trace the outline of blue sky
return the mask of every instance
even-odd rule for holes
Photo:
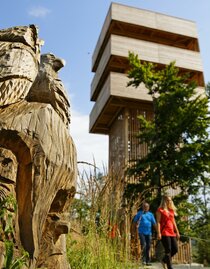
[[[108,141],[107,136],[88,134],[89,114],[93,105],[90,101],[90,86],[93,75],[91,72],[91,58],[94,49],[109,7],[112,1],[106,0],[21,0],[1,0],[1,7],[0,28],[2,29],[14,26],[23,25],[36,24],[39,28],[39,37],[45,41],[41,51],[43,53],[50,52],[61,58],[65,59],[67,65],[60,71],[59,75],[66,87],[70,100],[71,105],[72,123],[70,127],[70,131],[76,145],[78,153],[78,160],[90,162],[95,158],[96,163],[101,167],[103,163],[106,167],[108,156]],[[210,79],[210,0],[119,0],[114,2],[162,13],[169,15],[191,20],[196,22],[198,31],[201,54],[203,62],[205,80],[207,84]]]

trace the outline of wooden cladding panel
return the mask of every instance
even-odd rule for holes
[[[147,146],[145,143],[141,144],[139,139],[137,136],[141,127],[140,126],[139,121],[137,117],[140,115],[144,116],[147,120],[152,119],[153,115],[152,106],[150,110],[145,110],[140,107],[138,108],[130,108],[128,114],[128,145],[129,157],[127,161],[132,162],[145,156],[148,152]]]
[[[93,126],[97,120],[97,119],[102,112],[107,102],[110,97],[110,76],[109,76],[103,86],[99,95],[97,99],[97,101],[94,105],[91,111],[90,116],[89,124],[90,126],[90,131],[92,130]]]
[[[112,34],[121,36],[125,36],[139,40],[143,40],[170,46],[177,47],[181,48],[195,51],[199,51],[199,48],[198,39],[194,37],[194,38],[187,36],[162,31],[158,29],[154,29],[142,26],[138,26],[138,27],[132,24],[127,24],[122,22],[116,21],[112,21],[108,32],[108,36],[112,35]]]
[[[153,110],[152,105],[146,109],[142,108],[144,107],[139,106],[139,108],[134,108],[128,107],[121,110],[117,116],[110,129],[109,134],[109,158],[110,162],[109,165],[116,170],[119,170],[120,166],[122,169],[131,161],[144,157],[148,152],[146,144],[141,144],[137,135],[140,129],[139,121],[137,117],[142,114],[145,118],[150,119],[153,117]]]
[[[147,41],[170,46],[200,52],[199,46],[198,39],[187,36],[184,36],[155,29],[148,28],[146,27],[133,25],[122,22],[116,21],[111,21],[110,27],[98,52],[92,63],[92,71],[94,72],[96,71],[104,49],[111,35],[125,36],[130,38],[134,38],[134,39]]]
[[[152,62],[156,63],[163,64],[163,65],[168,64],[172,61],[176,61],[176,65],[181,68],[189,69],[190,70],[203,71],[203,68],[200,53],[170,46],[168,46],[151,42],[133,39],[134,38],[120,37],[122,36],[111,35],[111,50],[110,54],[122,57],[128,57],[128,52],[131,51],[139,55],[139,58],[144,61]],[[107,55],[106,57],[111,57]]]
[[[183,69],[196,71],[199,72],[203,72],[203,68],[200,53],[164,45],[162,45],[146,41],[138,40],[131,38],[124,37],[120,36],[112,35],[105,49],[98,67],[94,77],[91,84],[91,98],[92,100],[98,85],[109,62],[113,54],[117,57],[128,58],[128,52],[131,51],[139,55],[139,58],[144,61],[147,61],[163,65],[168,64],[172,61],[176,61],[176,66]]]
[[[126,144],[125,146],[126,141],[125,134],[125,116],[123,111],[118,114],[118,115],[111,128],[110,127],[109,138],[109,167],[113,167],[111,168],[115,171],[123,170],[122,169],[125,165],[125,157],[126,151],[125,153]]]
[[[110,26],[113,21],[117,21],[122,24],[123,23],[128,25],[132,25],[137,29],[143,27],[152,29],[153,31],[157,30],[171,34],[189,37],[193,39],[197,39],[197,32],[196,25],[194,22],[174,17],[169,16],[162,14],[136,8],[130,7],[115,3],[112,3],[109,10],[107,15],[103,26],[95,49],[92,58],[92,62],[93,70],[97,60],[98,62],[97,58],[100,53],[101,48],[106,40],[107,34],[110,30]],[[129,32],[125,35],[129,35]],[[169,39],[171,36],[169,34]]]
[[[128,58],[122,58],[124,57],[111,56],[107,65],[95,90],[92,92],[91,101],[96,101],[103,85],[105,82],[110,72],[124,74],[125,77],[127,73],[129,68]],[[179,74],[182,75],[188,74],[189,81],[196,81],[197,85],[200,87],[204,87],[205,85],[204,79],[203,72],[198,71],[179,68]],[[160,69],[164,68],[164,64],[156,64],[156,69]]]
[[[99,65],[97,70],[97,74],[95,74],[91,84],[91,98],[94,94],[94,92],[97,86],[104,71],[106,66],[107,66],[108,62],[110,58],[111,48],[111,40],[108,41],[110,42],[108,42],[106,47],[103,53],[103,57],[102,57]],[[92,98],[91,99],[92,101]]]
[[[140,25],[155,29],[159,29],[163,31],[175,33],[193,37],[197,37],[197,30],[195,24],[195,22],[175,17],[174,17],[159,13],[150,11],[127,6],[119,4],[113,3],[112,6],[111,12],[111,16],[113,20],[123,21],[131,24]]]
[[[91,131],[96,122],[98,118],[103,112],[105,108],[108,110],[107,106],[110,109],[112,102],[110,103],[109,101],[111,97],[119,97],[123,99],[130,99],[133,101],[146,101],[151,102],[151,96],[147,94],[147,92],[146,88],[142,85],[141,85],[137,88],[131,86],[127,88],[128,77],[124,74],[111,72],[104,84],[99,95],[97,99],[97,101],[94,105],[92,110],[90,114],[90,131]],[[120,104],[120,101],[116,106],[120,107],[125,104]]]
[[[143,84],[140,84],[138,88],[136,88],[132,86],[127,87],[127,83],[129,82],[129,79],[126,74],[110,72],[110,94],[114,96],[117,96],[130,99],[134,99],[138,100],[147,101],[151,102],[152,100],[151,95],[148,94],[148,91]]]
[[[140,107],[144,106],[144,108],[148,110],[147,106],[151,104],[152,100],[150,95],[147,94],[147,90],[142,83],[138,88],[136,88],[131,86],[127,87],[127,83],[129,80],[126,75],[127,74],[117,73],[111,72],[107,78],[95,103],[90,114],[89,128],[90,132],[95,133],[107,133],[116,115],[121,108],[130,107]],[[198,94],[204,93],[204,87],[198,87],[197,90]]]

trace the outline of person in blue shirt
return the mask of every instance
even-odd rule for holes
[[[152,228],[154,227],[156,230],[157,232],[157,227],[155,218],[152,212],[149,211],[150,206],[149,204],[145,202],[140,210],[138,211],[133,220],[137,227],[140,241],[141,246],[142,260],[143,264],[150,265],[151,265],[150,260],[150,250],[152,235]]]

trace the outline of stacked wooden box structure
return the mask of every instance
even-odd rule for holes
[[[202,93],[204,89],[204,82],[203,69],[199,47],[198,37],[196,25],[193,21],[186,20],[150,11],[131,7],[115,3],[112,3],[108,12],[92,57],[92,70],[95,74],[92,81],[91,88],[91,101],[95,102],[92,110],[90,114],[90,123],[89,127],[90,133],[104,134],[109,136],[109,173],[116,176],[113,182],[113,192],[111,196],[114,201],[113,207],[117,208],[121,202],[125,180],[123,176],[124,170],[130,162],[147,154],[147,149],[146,145],[139,145],[139,141],[136,137],[139,127],[137,117],[139,115],[143,115],[148,119],[152,119],[153,115],[153,109],[151,97],[147,93],[146,88],[141,84],[139,88],[127,87],[128,80],[127,73],[129,67],[128,62],[128,57],[129,51],[137,54],[141,60],[154,63],[161,68],[173,61],[176,61],[176,66],[180,68],[180,73],[189,73],[191,79],[197,81],[198,86],[197,91]],[[190,245],[188,243],[176,258],[181,262],[188,263],[190,258],[189,251]],[[129,217],[125,217],[126,235],[130,227]]]
[[[192,79],[196,80],[198,84],[198,91],[202,91],[204,86],[203,68],[199,48],[198,36],[195,23],[191,21],[169,16],[162,14],[114,3],[112,3],[108,12],[92,57],[92,70],[95,74],[92,81],[91,88],[91,101],[95,102],[90,115],[90,132],[95,133],[109,135],[109,168],[122,170],[130,160],[138,158],[146,154],[146,147],[142,146],[140,147],[135,135],[139,128],[137,119],[137,115],[142,114],[151,119],[153,112],[151,100],[144,86],[140,88],[127,87],[128,78],[126,74],[128,69],[128,55],[129,51],[139,55],[140,60],[156,63],[160,68],[174,60],[179,68],[181,73],[189,72]]]

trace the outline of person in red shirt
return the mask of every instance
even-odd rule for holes
[[[163,257],[162,264],[164,269],[173,269],[172,264],[172,262],[171,258],[178,252],[177,239],[179,239],[180,235],[176,224],[175,217],[177,214],[176,212],[176,208],[170,196],[166,195],[162,197],[161,203],[156,213],[157,227],[157,239],[162,241],[163,246],[165,251],[165,256]]]

